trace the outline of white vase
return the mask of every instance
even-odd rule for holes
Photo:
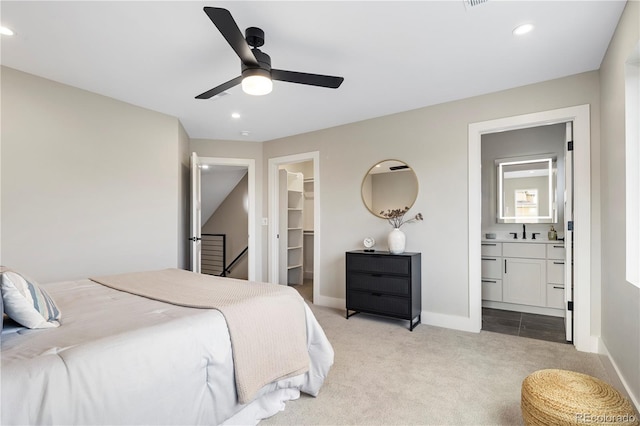
[[[400,254],[405,251],[406,237],[403,231],[398,228],[394,228],[388,235],[388,246],[390,253],[395,254]]]

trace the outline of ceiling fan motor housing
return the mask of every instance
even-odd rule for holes
[[[258,62],[259,66],[257,67],[245,64],[241,62],[241,69],[243,74],[248,70],[260,70],[265,72],[267,76],[270,75],[271,67],[271,60],[269,55],[256,48],[253,48],[252,51]]]
[[[258,48],[264,45],[265,38],[264,31],[259,28],[255,27],[250,27],[245,30],[245,39],[250,46]]]

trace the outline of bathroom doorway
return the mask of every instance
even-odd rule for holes
[[[571,341],[572,328],[571,316],[566,314],[565,291],[571,296],[571,288],[565,288],[566,254],[564,248],[565,196],[571,197],[571,186],[564,183],[571,168],[566,168],[567,135],[571,135],[571,123],[550,124],[481,135],[482,187],[482,330],[557,342]],[[558,236],[554,228],[561,229]]]
[[[493,133],[560,123],[572,123],[573,191],[573,197],[564,198],[574,201],[572,207],[575,230],[568,233],[569,221],[565,220],[564,233],[579,239],[580,244],[573,247],[573,262],[569,263],[573,266],[573,300],[569,300],[574,320],[573,335],[573,343],[578,350],[590,352],[597,351],[597,339],[591,334],[591,218],[590,117],[589,104],[571,107],[469,124],[469,284],[469,315],[475,329],[480,330],[482,322],[481,250],[482,228],[481,222],[482,208],[481,174],[481,141],[482,135]]]

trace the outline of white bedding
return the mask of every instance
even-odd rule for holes
[[[308,345],[311,363],[309,372],[265,386],[253,402],[241,406],[237,401],[229,334],[222,314],[215,310],[180,307],[118,291],[87,280],[80,280],[43,285],[62,310],[61,327],[52,329],[32,330],[6,324],[2,332],[1,399],[1,424],[251,424],[284,408],[284,401],[297,398],[300,391],[313,395],[317,394],[333,362],[333,350],[312,313],[306,305]]]

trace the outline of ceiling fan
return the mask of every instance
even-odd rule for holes
[[[270,93],[272,89],[272,80],[331,88],[338,88],[345,78],[340,77],[281,70],[271,68],[271,57],[259,49],[264,43],[264,31],[256,27],[247,28],[244,36],[228,10],[222,8],[204,7],[204,11],[221,33],[239,57],[241,61],[241,75],[207,91],[197,96],[196,99],[208,99],[241,83],[244,92],[253,95],[262,95]]]

